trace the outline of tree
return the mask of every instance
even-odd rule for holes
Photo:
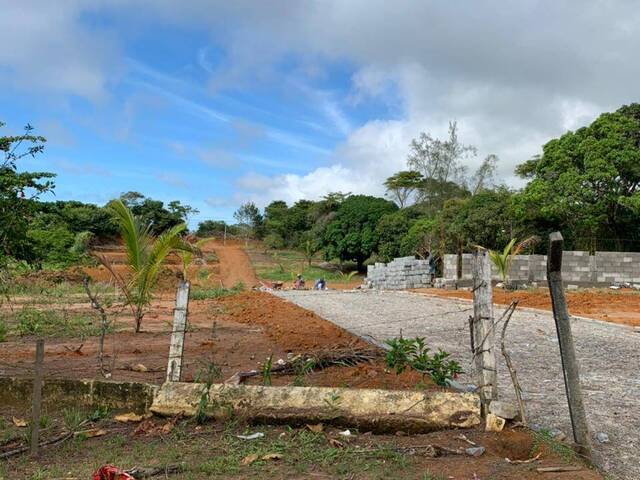
[[[475,146],[462,144],[458,138],[457,129],[457,122],[449,122],[448,138],[444,140],[436,139],[429,134],[422,132],[417,139],[413,139],[410,145],[410,152],[406,164],[413,170],[420,172],[424,178],[423,182],[418,191],[419,200],[427,204],[431,213],[441,208],[445,201],[478,193],[493,183],[498,157],[492,154],[487,156],[473,175],[468,177],[467,168],[463,163],[464,159],[477,155],[477,150]]]
[[[640,104],[632,104],[612,113],[604,113],[588,126],[566,134],[545,144],[541,155],[530,160],[519,166],[515,172],[530,181],[515,201],[516,212],[522,220],[532,226],[541,234],[557,229],[561,231],[569,248],[590,248],[597,238],[600,248],[624,249],[625,239],[638,240],[640,236],[637,214],[633,208],[640,191]]]
[[[466,175],[466,168],[461,162],[467,155],[476,155],[476,147],[459,143],[457,132],[457,122],[449,122],[449,137],[445,140],[433,138],[430,134],[422,132],[417,139],[413,139],[410,145],[410,152],[407,162],[409,167],[422,173],[425,179],[432,179],[442,183],[451,181],[460,184],[464,184]]]
[[[253,202],[246,202],[239,207],[233,215],[235,219],[245,232],[245,238],[247,241],[249,237],[258,235],[263,222],[263,218],[259,210]]]
[[[125,193],[120,196],[120,201],[136,216],[141,218],[142,222],[150,227],[151,233],[157,235],[179,224],[186,223],[188,216],[199,211],[187,205],[183,205],[178,201],[173,201],[168,204],[169,208],[165,208],[164,203],[161,201],[146,197],[138,192],[131,191]]]
[[[416,171],[400,171],[389,177],[384,183],[388,195],[398,204],[400,208],[404,208],[410,200],[412,195],[420,188],[424,179],[421,173]]]
[[[475,195],[486,189],[493,184],[498,160],[497,156],[493,154],[489,154],[483,161],[472,177],[470,189],[472,195]]]
[[[136,333],[140,332],[145,311],[151,300],[158,275],[166,257],[173,251],[181,250],[191,252],[193,248],[182,240],[180,236],[186,229],[186,224],[178,224],[154,238],[151,233],[151,226],[144,223],[140,217],[135,216],[129,208],[120,200],[110,202],[110,207],[118,221],[118,224],[127,255],[126,267],[128,271],[126,276],[116,271],[110,261],[104,256],[100,254],[95,254],[96,258],[107,268],[123,292],[134,317]]]
[[[375,233],[375,229],[378,222],[383,215],[396,211],[398,207],[393,203],[384,199],[362,195],[355,195],[349,197],[340,204],[335,216],[326,227],[322,240],[324,248],[324,254],[327,259],[338,258],[342,261],[352,260],[356,262],[360,271],[362,269],[364,262],[377,248],[377,237]]]
[[[55,186],[53,180],[55,174],[46,172],[18,172],[17,165],[20,160],[27,156],[34,156],[42,152],[46,141],[45,137],[33,135],[33,127],[27,124],[22,135],[0,137],[0,151],[4,155],[0,163],[0,226],[0,261],[7,255],[18,259],[33,260],[34,255],[27,234],[29,223],[37,209],[36,200],[42,195],[53,190]],[[0,128],[6,125],[0,121]]]
[[[224,234],[225,230],[227,227],[226,222],[222,221],[212,220],[206,220],[199,223],[195,234],[199,237],[203,238],[217,235]]]
[[[377,251],[380,261],[388,262],[395,258],[401,256],[401,243],[402,239],[407,233],[412,223],[412,220],[406,210],[401,210],[396,212],[385,215],[381,217],[376,226],[375,232],[377,237]]]

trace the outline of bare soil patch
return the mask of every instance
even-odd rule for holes
[[[586,289],[582,290],[565,292],[570,314],[588,317],[613,323],[634,326],[640,326],[640,293],[628,290],[594,289]],[[551,303],[548,289],[509,291],[495,288],[493,292],[494,303],[507,305],[517,298],[520,306],[547,310],[551,310]],[[472,293],[467,290],[419,289],[414,291],[449,298],[457,298],[472,299]]]

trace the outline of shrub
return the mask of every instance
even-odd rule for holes
[[[8,331],[5,320],[1,318],[0,319],[0,342],[2,342],[6,341],[6,338]]]
[[[266,235],[263,241],[265,246],[270,249],[283,249],[285,246],[285,242],[283,238],[279,234],[275,233],[271,233]]]
[[[425,339],[421,337],[417,337],[413,339],[405,339],[401,337],[395,339],[391,339],[384,342],[390,347],[385,356],[385,362],[388,368],[393,368],[398,375],[407,368],[411,368],[419,372],[424,375],[428,374],[437,385],[446,386],[446,381],[455,378],[458,374],[463,373],[459,363],[454,360],[447,360],[450,354],[440,349],[434,355],[430,355],[429,350],[425,343]]]

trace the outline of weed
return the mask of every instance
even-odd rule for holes
[[[96,422],[103,419],[108,417],[109,415],[109,408],[106,406],[99,406],[94,410],[87,415],[87,419],[92,422]]]
[[[430,350],[425,343],[425,339],[421,337],[417,337],[413,339],[405,339],[401,337],[388,340],[385,343],[390,347],[385,356],[385,362],[388,368],[393,368],[398,375],[407,368],[411,368],[425,375],[429,375],[436,385],[446,386],[446,380],[454,378],[463,371],[460,366],[455,360],[448,360],[450,354],[440,349],[434,355],[430,355]]]
[[[293,386],[304,386],[306,382],[305,383],[305,378],[314,368],[317,362],[313,359],[304,359],[300,358],[300,360],[294,363],[294,372],[295,376],[293,382]]]
[[[63,410],[63,419],[65,427],[69,431],[76,431],[85,420],[86,416],[83,412],[75,408],[70,408]]]
[[[196,375],[195,381],[204,384],[198,403],[194,417],[195,422],[200,425],[204,423],[207,417],[206,410],[209,403],[209,389],[216,379],[220,379],[222,376],[222,371],[212,360],[205,363],[205,369],[199,370]]]
[[[264,363],[261,368],[261,376],[263,385],[268,386],[272,386],[272,366],[273,354],[271,354]]]

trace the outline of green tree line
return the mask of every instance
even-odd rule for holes
[[[491,155],[475,161],[478,166],[472,173],[464,166],[476,157],[476,147],[461,143],[455,122],[450,123],[448,137],[438,140],[425,132],[411,142],[406,170],[395,173],[384,182],[388,198],[332,193],[318,201],[301,200],[290,206],[280,200],[271,202],[261,213],[252,203],[243,204],[240,224],[252,235],[263,240],[268,247],[322,251],[325,258],[356,262],[360,268],[371,261],[388,261],[397,256],[430,254],[439,257],[443,254],[470,251],[477,245],[501,251],[513,238],[543,237],[555,230],[562,231],[568,249],[626,251],[640,248],[640,104],[631,104],[611,113],[604,113],[589,125],[551,140],[542,146],[542,154],[519,164],[514,172],[528,183],[521,189],[513,189],[496,182],[497,156]],[[545,241],[529,246],[540,254],[545,252]]]
[[[542,146],[542,153],[518,165],[514,172],[527,182],[521,189],[510,188],[496,181],[496,170],[500,160],[494,155],[478,159],[476,147],[461,142],[455,122],[450,123],[447,137],[438,139],[424,132],[411,142],[405,168],[385,180],[386,198],[338,192],[329,193],[319,200],[300,200],[291,205],[281,200],[273,201],[262,210],[250,201],[236,211],[233,224],[208,219],[200,223],[195,233],[202,237],[227,233],[236,236],[261,239],[269,249],[291,248],[301,250],[309,259],[320,252],[328,260],[353,261],[362,269],[369,262],[388,261],[397,256],[414,255],[421,256],[470,251],[477,245],[501,251],[513,238],[542,237],[554,230],[562,231],[568,249],[599,250],[640,250],[640,104],[631,104],[601,115],[589,125],[551,140]],[[22,158],[43,154],[45,141],[29,125],[21,135],[0,137],[0,149],[4,157],[0,166],[0,262],[11,258],[25,261],[37,266],[63,266],[77,261],[90,243],[116,238],[118,230],[112,209],[76,201],[42,202],[43,195],[55,189],[55,175],[47,172],[26,172],[17,168]],[[157,235],[186,221],[196,210],[175,200],[166,204],[136,192],[126,192],[119,199]],[[529,247],[544,254],[545,241]],[[478,165],[474,172],[465,167],[471,164]]]

